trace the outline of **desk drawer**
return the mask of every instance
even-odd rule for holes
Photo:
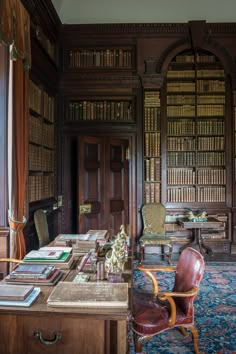
[[[106,337],[105,330],[105,321],[97,319],[79,317],[79,316],[74,317],[71,315],[53,314],[41,316],[23,315],[0,314],[0,329],[1,337],[0,354],[76,354],[80,353],[87,354],[104,354],[106,351],[105,346]]]

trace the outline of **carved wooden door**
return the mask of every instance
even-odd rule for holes
[[[90,229],[107,229],[111,232],[116,234],[119,230],[121,224],[129,225],[129,164],[126,158],[126,154],[128,146],[128,140],[115,137],[84,136],[80,138],[79,148],[78,177],[79,175],[78,188],[78,217],[77,228],[78,232],[82,233],[86,232]]]

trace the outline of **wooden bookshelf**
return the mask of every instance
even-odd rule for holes
[[[55,179],[54,170],[55,168],[54,163],[55,159],[54,154],[55,154],[54,147],[54,133],[55,99],[51,96],[41,87],[36,84],[32,81],[30,81],[29,100],[30,111],[29,126],[29,165],[28,188],[28,197],[29,203],[38,201],[54,197],[54,187]]]
[[[149,203],[160,202],[161,198],[161,127],[160,104],[160,91],[156,90],[145,90],[144,93],[144,197],[145,203]]]
[[[176,56],[169,66],[166,88],[167,92],[167,106],[166,110],[167,126],[167,203],[225,203],[226,199],[226,172],[225,149],[225,78],[224,71],[216,57],[209,55],[198,53],[196,54],[184,54]]]

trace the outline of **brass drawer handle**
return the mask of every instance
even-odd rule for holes
[[[38,340],[42,341],[40,342],[46,345],[51,345],[56,344],[57,341],[61,339],[62,339],[62,335],[58,334],[55,335],[54,339],[50,340],[43,339],[41,332],[35,332],[34,335],[36,337],[40,339]]]

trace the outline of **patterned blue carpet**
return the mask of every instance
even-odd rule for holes
[[[207,263],[205,267],[205,271],[203,279],[200,286],[200,291],[195,301],[195,323],[198,329],[199,335],[199,349],[202,354],[236,354],[236,263]],[[178,329],[173,329],[164,332],[149,340],[143,346],[143,352],[147,354],[189,354],[194,353],[193,343],[191,335],[184,337]],[[148,291],[152,291],[151,281],[139,271],[134,269],[134,287]],[[158,273],[159,287],[160,291],[172,289],[174,275],[171,273]],[[130,354],[134,354],[133,336],[129,331]]]

